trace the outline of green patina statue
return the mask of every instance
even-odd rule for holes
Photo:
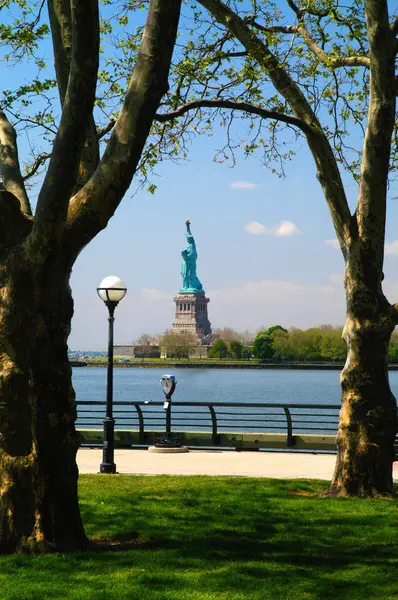
[[[182,258],[181,277],[182,275],[182,287],[179,293],[188,293],[203,292],[203,288],[201,283],[196,274],[196,270],[197,252],[194,238],[190,229],[190,220],[186,219],[186,225],[187,231],[186,235],[187,241],[187,248],[181,252]]]

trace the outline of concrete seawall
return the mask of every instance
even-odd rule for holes
[[[249,369],[260,370],[264,369],[279,370],[331,370],[342,371],[344,364],[328,364],[282,363],[245,363],[221,361],[216,363],[212,363],[203,361],[167,361],[149,361],[136,361],[128,363],[121,363],[115,362],[113,367],[122,368],[173,368],[224,369]],[[103,361],[101,362],[91,361],[83,366],[96,367],[107,367],[107,363]],[[389,365],[389,370],[393,371],[398,370],[398,365]]]

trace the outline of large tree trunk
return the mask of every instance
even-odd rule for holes
[[[47,171],[38,199],[34,219],[31,214],[19,167],[15,133],[3,114],[0,120],[0,163],[5,183],[13,193],[0,189],[0,551],[9,553],[19,548],[67,550],[80,550],[88,547],[78,507],[76,452],[78,447],[75,425],[76,412],[67,353],[67,344],[73,308],[68,281],[72,264],[84,246],[106,226],[131,183],[161,98],[168,88],[168,74],[177,31],[181,0],[151,0],[139,55],[118,117],[105,152],[97,168],[98,148],[92,115],[97,80],[99,33],[98,0],[49,0],[50,15],[55,34],[55,55],[57,72],[63,68],[61,85],[66,86],[60,122]],[[57,50],[64,51],[70,42],[64,38],[58,44],[56,36],[70,28],[72,51],[66,59],[57,60]],[[71,193],[85,183],[84,187],[71,199]],[[88,158],[83,148],[84,138],[87,142]],[[79,163],[82,168],[78,179]]]
[[[69,283],[69,268],[60,259],[56,261],[42,275],[38,283],[38,290],[42,290],[38,315],[39,325],[35,341],[35,350],[31,360],[31,391],[32,403],[35,407],[33,426],[33,432],[38,458],[38,476],[42,491],[39,509],[41,530],[45,540],[56,550],[65,551],[86,549],[89,543],[84,532],[79,510],[77,485],[78,475],[76,460],[78,441],[75,427],[76,413],[75,396],[71,381],[71,372],[67,352],[67,343],[73,311],[73,304]],[[61,251],[58,256],[64,256]]]
[[[89,544],[84,532],[78,505],[76,455],[78,444],[74,423],[76,418],[75,398],[71,382],[71,373],[67,353],[67,344],[73,307],[69,284],[70,267],[59,260],[52,261],[44,267],[37,267],[20,255],[0,269],[2,297],[0,308],[0,485],[0,552],[11,552],[22,549],[36,551],[65,551],[86,549]],[[65,256],[61,251],[53,255]]]
[[[29,399],[29,368],[30,342],[32,335],[33,283],[28,269],[21,267],[19,252],[10,251],[10,261],[0,267],[0,356],[0,552],[12,551],[28,543],[34,529],[35,500],[32,481],[37,465],[37,459],[33,443],[31,425],[32,408]]]
[[[389,385],[387,357],[389,341],[394,327],[393,309],[381,291],[381,273],[379,280],[358,268],[360,264],[353,259],[348,261],[345,279],[347,299],[347,318],[343,333],[348,348],[347,361],[341,374],[342,404],[337,442],[338,450],[335,472],[328,494],[343,496],[389,496],[393,493],[392,470],[394,437],[396,433],[396,402]]]

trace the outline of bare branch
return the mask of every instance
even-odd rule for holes
[[[32,214],[31,208],[20,169],[18,154],[16,135],[15,129],[8,120],[4,112],[0,109],[0,169],[5,189],[16,197],[20,203],[21,211],[28,216]]]
[[[298,32],[299,28],[297,25],[289,26],[264,26],[254,20],[254,17],[244,20],[249,23],[256,29],[266,33],[273,33],[294,34]]]
[[[310,34],[302,21],[300,25],[290,26],[275,26],[267,27],[258,23],[253,19],[249,19],[248,22],[255,28],[263,32],[289,34],[296,34],[303,38],[307,46],[320,62],[327,65],[332,69],[336,69],[342,67],[360,67],[370,68],[370,62],[369,57],[363,56],[356,56],[336,57],[324,51],[315,41]]]
[[[43,163],[51,157],[51,154],[47,153],[42,153],[37,156],[37,157],[28,173],[24,176],[23,177],[23,181],[25,181],[32,177],[37,171]]]
[[[312,130],[303,120],[275,111],[264,109],[245,102],[239,102],[223,100],[200,100],[187,103],[176,110],[172,112],[162,114],[156,113],[155,120],[159,122],[166,122],[179,117],[191,110],[201,108],[210,108],[214,109],[221,108],[243,111],[247,113],[254,114],[266,119],[274,119],[297,127],[304,132],[308,133]]]
[[[100,139],[103,137],[112,130],[116,123],[116,120],[111,120],[108,124],[101,129],[97,131],[97,138]]]
[[[219,58],[223,59],[226,58],[235,58],[244,57],[248,55],[249,54],[245,51],[239,51],[241,52],[236,51],[238,52],[232,52],[224,53],[219,56]]]
[[[304,14],[309,14],[320,17],[325,17],[330,14],[330,10],[331,9],[327,8],[323,10],[311,7],[308,2],[306,8],[300,8],[291,0],[287,0],[287,3],[289,6],[297,16],[300,21]]]
[[[396,18],[391,25],[390,28],[393,35],[396,36],[398,35],[398,18]]]

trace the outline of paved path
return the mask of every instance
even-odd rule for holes
[[[160,474],[175,475],[222,475],[279,478],[309,478],[330,480],[332,476],[335,462],[335,455],[298,453],[254,452],[219,451],[192,451],[182,454],[160,454],[150,453],[145,450],[115,450],[115,462],[119,473],[156,475]],[[81,473],[98,473],[103,451],[96,449],[81,449],[78,453],[78,465]]]
[[[276,478],[305,478],[331,480],[333,473],[336,456],[330,454],[260,452],[212,451],[192,451],[182,454],[160,454],[150,453],[146,450],[115,450],[115,461],[118,472],[122,474],[169,475],[213,475],[242,476]],[[102,449],[79,449],[77,460],[80,473],[98,473],[102,457]],[[398,461],[394,465],[394,481],[398,483]]]

